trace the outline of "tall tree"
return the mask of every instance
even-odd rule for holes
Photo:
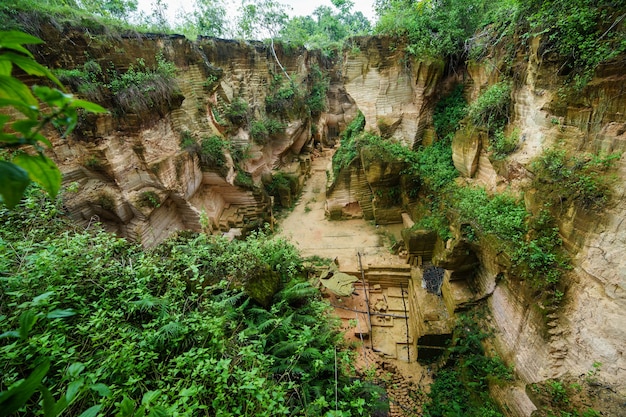
[[[227,31],[227,16],[225,4],[222,0],[196,0],[195,4],[196,8],[193,14],[197,30],[199,35],[219,37],[224,36]]]
[[[238,24],[238,35],[245,39],[258,39],[262,37],[269,37],[271,44],[271,51],[277,63],[288,79],[292,80],[277,57],[274,46],[274,40],[288,20],[287,9],[286,5],[274,0],[242,0],[241,15]]]

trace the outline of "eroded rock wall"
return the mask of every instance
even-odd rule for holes
[[[262,188],[261,176],[291,164],[312,147],[310,117],[306,115],[282,120],[286,129],[261,145],[254,142],[249,132],[250,123],[234,131],[218,113],[235,100],[244,100],[248,105],[248,119],[265,118],[265,97],[273,92],[270,87],[273,77],[281,72],[268,47],[264,44],[205,38],[194,42],[177,35],[95,35],[79,30],[43,26],[41,35],[47,43],[36,51],[37,58],[52,68],[81,69],[87,61],[95,61],[105,70],[113,67],[122,72],[142,61],[148,69],[157,65],[157,55],[176,66],[176,98],[161,107],[138,113],[128,112],[122,114],[106,99],[102,104],[112,110],[112,114],[89,119],[68,139],[54,138],[54,157],[64,174],[64,182],[72,191],[65,194],[65,206],[72,218],[85,225],[98,221],[109,230],[151,247],[178,230],[225,232],[231,228],[245,228],[257,226],[271,217],[271,200]],[[199,143],[203,138],[218,135],[231,144],[224,149],[226,164],[211,168],[198,159],[198,148],[181,148],[183,134]],[[284,52],[278,45],[277,56],[296,84],[304,88],[308,70],[316,59],[303,50]],[[240,169],[251,177],[253,184],[240,184],[238,180]],[[240,149],[245,159],[236,162],[229,151]]]
[[[594,363],[601,363],[600,380],[622,395],[626,395],[626,273],[624,255],[626,248],[626,229],[622,226],[626,213],[624,181],[626,177],[626,158],[622,155],[610,176],[614,176],[612,198],[607,208],[600,211],[582,208],[565,199],[560,207],[552,207],[565,246],[573,258],[573,268],[564,279],[567,285],[563,304],[557,308],[544,306],[536,302],[538,298],[523,280],[511,275],[505,263],[497,262],[499,254],[487,245],[476,248],[480,264],[473,279],[478,288],[489,289],[488,303],[496,333],[496,345],[501,355],[513,365],[522,385],[506,390],[496,390],[499,400],[506,405],[510,416],[529,415],[535,409],[525,394],[523,385],[566,375],[583,375],[594,368]],[[621,61],[612,62],[598,68],[592,81],[579,93],[563,96],[561,88],[565,77],[558,75],[560,64],[557,57],[541,56],[538,52],[540,45],[539,38],[532,42],[528,55],[516,56],[512,102],[512,118],[507,126],[508,132],[517,127],[521,135],[516,149],[505,161],[490,161],[486,136],[478,130],[457,133],[453,147],[455,165],[467,181],[494,191],[525,192],[527,209],[535,213],[543,203],[543,197],[529,187],[533,175],[531,161],[553,145],[572,153],[623,151],[626,138],[626,76],[617,68],[623,68]],[[500,80],[497,57],[484,62],[468,65],[468,73],[472,81],[466,91],[467,98],[475,98],[488,86]]]

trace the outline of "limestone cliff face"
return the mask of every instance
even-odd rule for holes
[[[122,115],[109,115],[89,120],[80,126],[73,138],[54,140],[54,155],[64,175],[64,184],[74,190],[66,195],[64,203],[71,217],[81,224],[99,221],[108,229],[150,247],[179,230],[227,231],[232,228],[250,228],[268,220],[271,215],[271,199],[262,189],[261,177],[276,168],[300,170],[299,156],[312,147],[309,116],[283,119],[285,129],[260,146],[251,139],[247,123],[234,132],[220,116],[220,112],[236,99],[248,103],[248,119],[265,118],[265,97],[272,92],[270,87],[273,76],[281,73],[268,48],[263,44],[204,38],[194,43],[180,36],[143,35],[110,37],[70,29],[62,31],[43,26],[41,35],[47,43],[36,51],[38,59],[52,68],[81,68],[89,60],[95,61],[104,69],[113,67],[122,72],[142,60],[148,68],[154,66],[159,55],[176,66],[176,98],[163,106],[138,113],[128,112]],[[180,147],[183,134],[198,142],[216,134],[231,144],[224,149],[226,162],[222,167],[203,167],[195,150]],[[304,50],[285,53],[278,47],[278,57],[297,85],[304,83],[313,58]],[[240,183],[238,169],[248,174],[255,185]],[[243,161],[235,161],[230,153],[235,148],[244,153]]]
[[[365,130],[374,132],[389,140],[396,141],[412,148],[423,141],[428,142],[432,132],[431,120],[434,101],[438,94],[437,88],[442,80],[444,67],[443,61],[431,60],[418,60],[405,54],[401,45],[393,39],[384,37],[361,37],[351,39],[351,46],[344,50],[342,70],[342,85],[336,90],[345,91],[344,108],[349,109],[342,114],[354,116],[353,107],[362,112],[365,118]],[[328,190],[326,206],[331,218],[351,218],[356,216],[375,220],[378,224],[401,223],[401,195],[400,172],[403,167],[369,162],[367,156],[360,155],[362,160],[355,161],[348,170],[333,181]]]
[[[343,74],[345,89],[365,116],[367,130],[378,132],[385,137],[393,138],[411,147],[422,140],[425,129],[429,126],[432,113],[432,102],[436,95],[438,83],[443,76],[444,62],[435,60],[418,60],[404,54],[402,46],[390,38],[365,37],[352,39],[352,48],[347,50],[344,54]]]
[[[626,395],[625,377],[626,373],[626,262],[623,255],[626,251],[626,229],[622,225],[626,213],[624,181],[626,173],[626,158],[622,156],[616,167],[613,195],[609,207],[599,213],[566,202],[560,207],[553,207],[565,245],[572,256],[574,268],[565,279],[567,286],[564,305],[555,310],[536,303],[525,284],[508,275],[507,263],[498,261],[498,254],[487,245],[473,247],[480,262],[474,282],[486,294],[496,330],[497,344],[500,354],[514,365],[522,384],[507,390],[497,390],[500,401],[506,405],[511,416],[528,415],[536,408],[525,394],[523,385],[554,377],[586,374],[597,362],[601,363],[601,380],[622,395]],[[469,134],[461,130],[454,139],[453,148],[455,165],[467,180],[493,190],[525,190],[528,211],[535,211],[543,198],[528,187],[532,176],[530,162],[553,145],[572,152],[607,152],[623,151],[626,138],[626,77],[619,62],[610,63],[598,68],[594,78],[581,93],[565,97],[557,95],[564,79],[558,75],[559,63],[538,55],[539,39],[534,39],[528,56],[517,56],[515,65],[512,116],[508,129],[518,128],[521,132],[517,150],[504,161],[493,162],[489,159],[487,137],[475,129]],[[468,65],[468,73],[473,82],[466,93],[469,98],[476,97],[482,89],[498,80],[498,60],[496,56],[489,61]]]

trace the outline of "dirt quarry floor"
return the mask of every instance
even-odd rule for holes
[[[385,288],[366,282],[364,289],[360,275],[358,252],[364,267],[406,266],[406,261],[391,253],[390,248],[392,242],[400,239],[401,224],[388,226],[378,226],[361,219],[330,221],[325,217],[326,170],[330,169],[331,153],[327,151],[313,160],[311,176],[307,181],[300,198],[292,211],[279,219],[279,233],[297,246],[304,257],[316,256],[336,260],[339,270],[357,276],[360,280],[354,284],[354,293],[347,297],[340,297],[328,291],[323,292],[335,309],[336,315],[341,318],[346,339],[357,351],[357,366],[363,374],[375,375],[380,382],[385,383],[390,401],[390,416],[418,416],[425,396],[416,394],[425,390],[431,380],[426,369],[417,363],[413,335],[407,334],[407,320],[411,319],[407,301],[403,302],[407,288],[393,287]],[[371,315],[367,315],[366,291]]]

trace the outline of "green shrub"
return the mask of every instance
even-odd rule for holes
[[[180,133],[180,147],[182,150],[191,151],[196,151],[197,143],[196,141],[189,131],[184,131]]]
[[[138,203],[141,207],[156,208],[160,207],[161,201],[159,196],[153,191],[145,191],[140,194],[138,199]]]
[[[274,174],[273,173],[271,182],[265,186],[266,191],[273,196],[278,196],[280,192],[294,192],[297,187],[298,178],[296,176],[284,173],[285,172],[278,172]]]
[[[504,159],[508,155],[515,151],[519,142],[519,129],[515,129],[509,136],[505,135],[502,129],[497,129],[493,134],[489,136],[489,150],[492,154],[492,158],[497,160]]]
[[[311,67],[308,81],[310,85],[310,91],[306,100],[306,104],[311,114],[317,116],[326,109],[327,93],[329,86],[329,79],[325,77],[317,64]]]
[[[341,134],[340,145],[339,147],[333,155],[332,162],[334,177],[336,178],[340,171],[349,165],[358,155],[356,145],[356,136],[363,131],[365,124],[365,118],[362,112],[359,111],[355,117]]]
[[[497,405],[489,395],[489,383],[513,380],[512,372],[499,357],[485,357],[482,341],[490,336],[481,331],[477,323],[476,314],[464,314],[459,317],[455,330],[445,366],[435,374],[435,378],[428,395],[429,400],[423,407],[423,417],[446,417],[450,416],[485,417],[499,417],[503,416]]]
[[[235,126],[240,126],[247,121],[248,111],[248,103],[241,98],[237,97],[224,109],[224,116]]]
[[[523,240],[527,229],[525,221],[528,215],[523,203],[518,201],[514,198],[505,194],[496,194],[490,197],[483,188],[457,187],[453,194],[454,209],[458,211],[461,223],[469,223],[479,234],[492,234],[505,241],[510,241],[514,242]]]
[[[102,209],[109,211],[113,211],[115,208],[115,202],[114,198],[108,193],[104,192],[100,194],[99,193],[97,200],[96,200],[98,205],[100,205]]]
[[[202,138],[200,145],[199,154],[200,164],[203,169],[214,168],[223,168],[226,164],[226,157],[224,152],[226,148],[227,144],[221,137],[217,136],[208,137]]]
[[[494,131],[499,128],[503,128],[508,121],[511,98],[511,83],[502,81],[491,86],[486,90],[473,102],[469,106],[468,111],[468,115],[471,121],[477,126],[485,127],[491,131]]]
[[[79,415],[88,409],[106,415],[133,413],[160,415],[204,414],[228,416],[329,415],[337,410],[343,415],[370,416],[380,390],[354,377],[349,352],[342,350],[343,338],[335,322],[329,319],[329,306],[316,289],[299,277],[303,262],[294,247],[282,239],[259,232],[232,242],[220,237],[189,233],[170,239],[149,251],[93,227],[79,232],[61,218],[62,208],[42,199],[40,189],[30,193],[17,211],[0,207],[0,265],[7,273],[2,282],[5,293],[0,299],[0,323],[5,331],[0,346],[0,389],[4,412],[7,389],[17,386],[41,364],[50,363],[40,386],[46,386],[55,402],[62,405],[61,397],[72,400],[62,410],[64,415]],[[263,308],[248,296],[247,290],[270,275],[276,276],[278,284],[270,308]],[[24,415],[43,415],[39,392],[24,405]],[[23,253],[29,253],[29,262],[23,262]]]
[[[251,123],[250,130],[250,135],[255,143],[262,145],[266,144],[273,137],[285,131],[286,125],[276,119],[272,118],[266,118],[261,120],[255,120]]]
[[[432,193],[436,193],[442,190],[456,178],[458,177],[458,172],[454,166],[452,159],[451,141],[447,140],[440,140],[429,146],[424,147],[420,147],[417,151],[416,161],[412,168],[420,179],[421,183],[425,185]]]
[[[533,184],[550,202],[560,204],[572,202],[585,209],[601,209],[606,205],[611,195],[611,178],[608,173],[613,168],[615,161],[621,157],[621,153],[603,154],[584,154],[569,157],[564,149],[551,148],[544,151],[540,157],[530,165],[536,175]]]
[[[437,136],[441,140],[447,140],[451,141],[454,134],[459,128],[460,121],[465,117],[467,110],[467,105],[463,95],[463,85],[459,83],[452,92],[452,93],[438,102],[433,113],[433,123]]]
[[[543,53],[552,52],[558,55],[564,62],[561,66],[562,71],[572,83],[575,90],[580,90],[588,83],[598,65],[611,59],[626,51],[626,44],[620,23],[626,3],[622,0],[616,2],[589,0],[570,0],[566,1],[548,0],[524,0],[520,2],[523,8],[525,16],[530,24],[531,30],[526,36],[541,34],[543,42]]]
[[[265,109],[268,114],[280,117],[295,117],[303,115],[305,108],[305,100],[301,92],[291,79],[285,83],[281,75],[275,75],[270,86],[270,91],[265,100]]]

